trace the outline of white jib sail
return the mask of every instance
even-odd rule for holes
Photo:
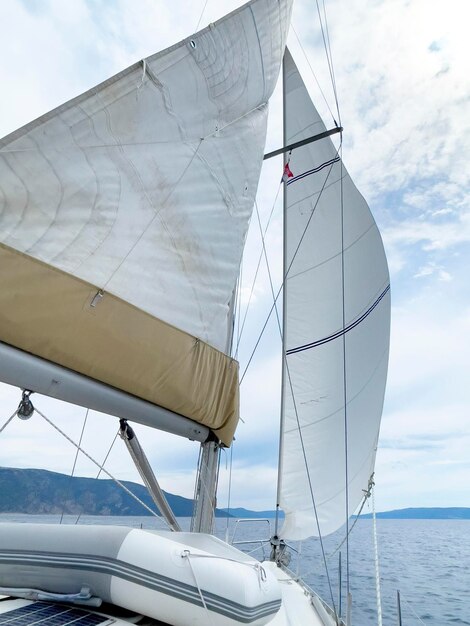
[[[183,341],[180,353],[171,356],[176,347],[171,328],[150,329],[154,318],[227,355],[229,349],[230,306],[259,178],[266,133],[267,103],[278,77],[290,16],[291,0],[255,0],[175,46],[134,65],[86,93],[0,140],[0,245],[2,256],[11,258],[10,267],[18,269],[16,302],[0,303],[11,331],[1,341],[113,386],[201,421],[204,398],[196,398],[188,409],[182,400],[188,386],[188,376],[178,383],[178,374],[191,351],[194,361],[194,342]],[[216,413],[227,388],[239,385],[234,375],[228,383],[220,374],[212,376],[207,368],[191,377],[198,384],[198,376],[217,386],[207,394],[216,398]],[[8,316],[12,306],[20,307],[28,295],[35,299],[24,327],[35,332],[28,340]],[[87,318],[86,329],[73,321],[86,306],[98,317],[107,305],[106,319],[99,328]],[[157,361],[163,353],[166,361],[144,390],[138,385],[152,361]],[[82,335],[83,355],[79,355],[80,346],[66,347],[66,333]],[[52,324],[57,333],[51,338],[43,326],[60,308],[63,317]],[[175,387],[171,402],[160,400],[158,388],[170,384]],[[139,343],[149,353],[144,361],[128,352]],[[36,293],[38,279],[50,286],[50,294]],[[131,359],[124,372],[113,372],[114,364]],[[217,361],[219,370],[226,367],[212,351],[204,361]],[[104,291],[104,298],[87,297],[93,288]],[[123,317],[138,316],[129,330]],[[109,365],[99,363],[104,354],[112,354]],[[236,400],[230,402],[232,418],[237,412]],[[105,334],[114,331],[114,337],[105,346]],[[149,341],[158,335],[157,345],[149,349]],[[95,363],[92,350],[101,341]],[[6,278],[2,291],[12,293]],[[61,291],[58,305],[51,297]],[[39,277],[25,282],[37,270]],[[190,376],[197,363],[189,364]],[[143,322],[149,329],[141,332]]]
[[[287,540],[330,534],[345,523],[347,509],[350,516],[360,503],[374,467],[388,363],[390,316],[389,274],[381,237],[367,204],[352,182],[331,140],[327,138],[294,150],[290,158],[289,167],[293,175],[286,184],[286,224],[285,339],[284,414],[281,461],[280,504],[287,517],[280,535]],[[313,105],[290,54],[285,51],[286,145],[323,132],[325,127]]]

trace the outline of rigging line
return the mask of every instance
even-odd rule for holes
[[[176,190],[198,153],[203,141],[208,138],[216,135],[228,127],[251,114],[258,109],[260,111],[265,108],[267,103],[262,103],[242,115],[203,137],[199,141],[197,146],[187,165],[166,198],[157,211],[144,188],[144,192],[150,205],[155,213],[143,231],[112,273],[101,288],[103,292],[115,275],[142,239],[150,227],[166,205]],[[132,166],[138,178],[140,179],[140,175],[132,162],[128,160]],[[120,143],[118,147],[123,147]]]
[[[237,295],[236,318],[236,343],[234,355],[233,355],[236,360],[238,360],[238,349],[240,342],[240,329],[241,311],[242,295],[243,273],[243,259],[240,266],[240,270],[237,282]],[[232,352],[233,350],[233,344],[232,346]]]
[[[195,32],[199,31],[198,30],[203,16],[208,3],[208,0],[205,0],[205,2],[202,10],[198,21],[196,27]]]
[[[77,448],[71,474],[69,480],[68,491],[70,496],[71,487],[72,481],[76,467],[78,457],[79,453],[79,448]],[[87,408],[79,440],[79,446],[81,446],[83,436],[87,421],[90,408]],[[64,499],[59,525],[62,524],[65,510],[65,501]]]
[[[226,524],[226,543],[228,543],[229,531],[229,519],[230,513],[231,497],[232,475],[233,459],[233,455],[234,441],[233,441],[230,448],[230,455],[229,474],[228,497],[227,511]]]
[[[333,59],[331,47],[331,43],[329,33],[328,21],[327,16],[326,9],[325,0],[322,0],[324,17],[325,22],[326,36],[328,47],[329,54],[331,61],[331,69],[333,86],[335,97],[336,106],[338,115],[338,122],[341,127],[341,116],[337,94],[336,76],[335,75]]]
[[[343,334],[342,339],[343,365],[343,393],[344,415],[344,435],[345,457],[345,506],[346,540],[346,580],[347,592],[348,598],[350,593],[350,572],[349,549],[349,469],[348,432],[347,390],[346,355],[346,334]],[[346,322],[345,301],[345,266],[344,243],[344,197],[343,180],[342,176],[343,172],[343,163],[341,159],[340,193],[341,223],[341,273],[342,295],[342,324],[344,330]],[[339,149],[341,152],[341,144]]]
[[[274,302],[269,311],[267,317],[261,330],[243,373],[240,379],[239,385],[241,385],[254,356],[268,323],[277,301],[281,293],[291,268],[295,260],[301,245],[305,237],[310,224],[326,185],[335,163],[332,163],[329,168],[315,203],[312,208],[311,213],[308,219],[293,255],[289,265],[286,270],[285,276],[283,277],[283,281],[274,299]],[[338,155],[341,144],[340,147],[335,151]]]
[[[261,262],[263,255],[263,251],[261,250],[258,260],[254,278],[253,279],[251,290],[247,305],[245,311],[241,328],[236,348],[236,354],[238,354],[239,345],[240,343],[244,328],[252,298]],[[266,236],[274,211],[279,195],[282,184],[282,179],[278,187],[275,198],[272,205],[269,217],[264,230],[264,236]],[[270,311],[270,315],[272,311]]]
[[[203,139],[201,139],[198,144],[188,163],[179,177],[174,186],[162,204],[152,217],[138,238],[131,247],[115,269],[100,290],[104,291],[107,286],[142,239],[168,202],[170,198],[176,190],[195,158],[201,146]],[[151,202],[150,203],[153,209],[153,206]]]
[[[377,612],[378,622],[378,626],[382,626],[382,617],[381,594],[380,582],[379,561],[378,545],[377,534],[376,513],[375,504],[375,489],[373,484],[372,489],[372,504],[373,526],[374,551],[375,563],[375,572],[376,592]]]
[[[281,341],[283,334],[278,309],[276,305],[276,299],[268,258],[265,245],[265,239],[263,235],[258,207],[256,200],[255,201],[255,205],[258,222],[262,244],[262,250],[265,260],[266,264],[273,302],[275,310],[278,327]]]
[[[186,549],[183,552],[181,556],[187,558],[190,568],[192,574],[202,603],[202,605],[205,611],[206,615],[208,619],[208,624],[212,624],[212,618],[205,601],[202,589],[200,586],[194,570],[193,565],[191,562],[191,555],[190,551]]]
[[[293,387],[290,371],[286,354],[284,354],[284,363],[289,383],[290,390],[297,426],[302,452],[311,497],[316,521],[317,528],[325,571],[327,578],[331,601],[335,616],[336,619],[338,619],[332,588],[332,587],[323,540],[321,532],[315,498],[306,453],[300,421],[295,397]]]
[[[403,598],[413,613],[420,623],[426,626],[425,623],[419,616],[414,609],[412,605],[407,599],[407,598],[400,594],[400,597]]]
[[[331,115],[333,122],[337,124],[335,117],[323,90],[310,62],[309,58],[295,29],[291,23],[291,27],[296,37],[298,43],[308,65],[314,78],[318,88]]]
[[[129,489],[126,486],[103,467],[101,467],[102,471],[131,497],[140,504],[155,517],[162,521],[167,522],[161,516],[152,509]],[[101,465],[83,449],[45,415],[35,406],[35,411],[67,440],[74,446],[78,448],[88,459],[98,467]]]
[[[328,47],[325,35],[325,30],[322,19],[321,12],[318,0],[316,0],[317,11],[321,28],[322,37],[325,51],[325,55],[327,60],[328,67],[334,95],[338,116],[339,118],[339,111],[337,94],[332,63],[332,60],[330,56]],[[325,14],[325,20],[326,18],[326,12]]]
[[[3,431],[14,418],[17,414],[18,413],[18,409],[16,409],[14,413],[9,417],[0,429],[0,433]]]
[[[357,522],[368,499],[371,495],[371,491],[374,484],[373,481],[374,473],[369,480],[369,486],[368,491],[364,490],[364,495],[363,500],[352,525],[349,530],[349,534],[351,534]],[[341,543],[337,547],[328,557],[330,559],[337,554],[346,541],[347,537],[345,536]]]
[[[191,531],[193,531],[193,528],[196,521],[197,500],[198,490],[199,478],[201,463],[202,450],[202,446],[200,444],[199,449],[197,467],[193,495],[193,509],[191,519]]]
[[[95,478],[96,481],[99,477],[108,458],[117,439],[120,432],[120,429],[118,429],[108,450],[103,461]],[[82,515],[82,513],[80,513],[77,518],[74,524],[78,524],[79,521]]]

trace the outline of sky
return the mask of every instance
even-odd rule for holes
[[[470,117],[469,44],[466,29],[470,16],[470,5],[464,0],[347,0],[327,0],[328,27],[344,135],[343,158],[354,181],[368,201],[382,234],[390,266],[392,290],[392,327],[389,375],[376,466],[376,507],[380,510],[418,506],[470,506],[470,426],[468,382],[470,369],[470,214],[469,197]],[[1,2],[0,79],[0,137],[139,60],[193,33],[238,5],[236,1],[205,1],[115,0],[10,0]],[[255,509],[274,508],[277,468],[280,362],[276,328],[272,320],[242,384],[242,419],[233,448],[231,505]],[[0,466],[39,467],[70,474],[74,461],[74,449],[37,415],[25,423],[15,419],[0,435]],[[288,44],[314,100],[329,127],[332,123],[333,98],[314,2],[296,1]],[[163,489],[192,497],[198,445],[136,425]],[[267,236],[275,282],[281,280],[279,263],[281,206],[275,203],[282,161],[272,161],[263,173],[257,202],[263,225],[274,205],[273,221]],[[117,419],[90,412],[83,435],[82,446],[101,463],[117,431]],[[241,371],[271,303],[264,267],[250,302],[251,320],[243,332],[247,347],[240,349]],[[86,410],[38,396],[36,405],[78,442]],[[119,479],[139,480],[122,442],[117,440],[105,467]],[[257,222],[248,238],[241,306],[246,306],[251,291],[249,261],[257,258]],[[267,150],[281,146],[279,89],[272,100]],[[19,390],[0,384],[0,426],[15,410],[20,398]],[[222,452],[218,506],[227,506],[230,451]],[[92,476],[98,470],[82,455],[77,460],[75,475]]]

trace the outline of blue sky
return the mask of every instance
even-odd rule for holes
[[[344,132],[344,160],[356,183],[368,201],[381,229],[390,264],[392,283],[392,339],[389,378],[377,460],[377,507],[381,510],[409,506],[470,506],[470,430],[468,380],[470,361],[470,294],[468,274],[470,255],[469,167],[470,145],[470,84],[468,80],[469,47],[466,30],[470,8],[458,0],[439,3],[426,0],[350,0],[345,11],[343,1],[330,0],[327,4],[330,36]],[[0,137],[136,61],[195,31],[205,2],[138,0],[94,1],[76,0],[12,0],[0,4],[2,25],[0,78],[4,96],[0,103]],[[232,505],[271,509],[275,496],[280,365],[274,318],[242,386],[242,418],[234,449]],[[71,471],[74,453],[38,416],[26,423],[14,422],[0,437],[0,464],[22,467],[38,466],[65,472]],[[295,35],[299,37],[332,109],[333,99],[312,3],[296,2],[289,44],[315,102],[329,125],[332,119]],[[194,444],[140,428],[150,456],[165,489],[191,497],[198,449]],[[101,460],[118,427],[113,418],[91,414],[83,445]],[[85,410],[38,398],[37,404],[78,440]],[[252,320],[246,331],[247,352],[271,304],[265,269],[254,289]],[[282,164],[278,161],[269,164],[261,182],[258,204],[264,224],[275,199]],[[275,280],[279,283],[280,207],[277,203],[268,237]],[[120,478],[138,479],[119,441],[109,459],[109,469]],[[201,27],[237,6],[237,2],[209,0],[201,21]],[[279,96],[272,101],[268,149],[280,146]],[[2,422],[13,412],[19,399],[18,391],[1,385]],[[256,229],[249,236],[247,257],[257,259],[258,246]],[[219,505],[226,506],[227,476],[223,459]],[[77,474],[93,476],[94,468],[84,459],[79,459]],[[249,270],[245,269],[244,302],[250,289]]]

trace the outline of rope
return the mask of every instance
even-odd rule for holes
[[[316,0],[317,9],[321,30],[324,47],[333,90],[335,101],[336,106],[338,114],[338,121],[340,122],[339,106],[337,94],[336,84],[331,53],[331,49],[329,45],[329,39],[327,23],[326,10],[324,3],[323,2],[324,15],[325,27],[324,27],[319,4],[318,0]],[[325,29],[327,34],[325,36]]]
[[[193,566],[191,562],[190,556],[192,556],[189,550],[184,550],[181,556],[184,558],[187,558],[191,571],[197,587],[200,598],[206,613],[208,619],[208,623],[213,623],[212,618],[208,609],[203,595],[202,590],[197,579]]]
[[[373,528],[374,547],[375,569],[376,595],[377,604],[377,608],[378,626],[382,626],[382,618],[381,595],[380,581],[379,562],[378,546],[377,535],[376,516],[375,501],[375,491],[372,487],[372,506]]]
[[[35,406],[35,411],[48,423],[68,441],[81,452],[104,473],[120,487],[131,497],[145,508],[150,513],[161,521],[165,521],[160,515],[153,510],[121,482],[113,476],[84,450],[56,425],[39,410]]]

